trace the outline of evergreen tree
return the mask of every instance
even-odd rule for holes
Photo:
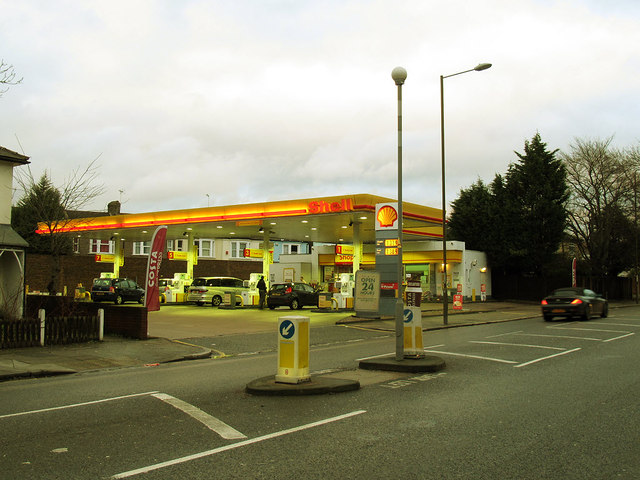
[[[513,240],[515,247],[514,255],[523,269],[539,275],[544,273],[544,267],[558,249],[562,240],[567,221],[566,205],[568,198],[567,175],[562,161],[556,157],[558,150],[548,151],[546,143],[542,142],[540,135],[536,133],[531,141],[525,141],[524,154],[515,152],[519,160],[510,166],[507,175],[507,187],[516,215],[510,219],[515,227]]]
[[[567,217],[565,206],[568,196],[566,174],[562,161],[556,158],[557,150],[550,152],[538,133],[530,141],[526,141],[523,155],[516,152],[519,161],[510,165],[505,177],[498,174],[488,187],[480,180],[467,189],[461,190],[460,197],[453,202],[453,211],[450,217],[449,226],[453,237],[466,243],[467,248],[481,250],[487,253],[492,268],[514,273],[526,273],[543,274],[547,265],[551,262],[562,241]]]
[[[453,211],[448,222],[448,228],[452,239],[464,240],[468,249],[479,250],[485,251],[488,245],[487,235],[491,228],[491,205],[493,200],[489,188],[480,180],[467,189],[462,189],[458,197],[452,204]]]

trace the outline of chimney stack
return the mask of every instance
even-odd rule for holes
[[[108,213],[110,216],[119,215],[120,213],[121,204],[120,202],[116,200],[117,201],[112,201],[108,203],[107,210],[108,208]]]

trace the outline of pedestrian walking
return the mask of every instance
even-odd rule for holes
[[[264,276],[261,276],[261,277],[257,283],[257,288],[259,292],[259,309],[263,309],[265,304],[267,289],[266,284],[264,278]]]

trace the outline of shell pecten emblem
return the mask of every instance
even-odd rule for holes
[[[392,227],[398,216],[396,209],[389,205],[386,205],[379,209],[376,218],[378,222],[380,227],[385,228]]]

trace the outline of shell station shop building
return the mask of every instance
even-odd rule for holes
[[[392,204],[396,200],[367,194],[357,194],[333,197],[303,199],[166,211],[81,218],[64,221],[54,232],[73,236],[75,244],[84,239],[102,247],[95,255],[95,262],[108,262],[103,266],[114,271],[108,273],[119,277],[120,269],[127,261],[129,251],[144,252],[157,226],[167,225],[167,245],[162,266],[169,262],[179,262],[180,278],[193,278],[195,265],[205,257],[220,260],[254,262],[249,285],[253,290],[259,277],[264,274],[269,283],[300,281],[322,285],[325,291],[332,292],[340,307],[351,308],[355,273],[359,269],[376,269],[376,204]],[[402,238],[402,261],[406,278],[420,281],[424,296],[436,298],[442,294],[443,257],[442,250],[442,210],[403,201]],[[463,242],[447,241],[447,286],[451,294],[458,292],[468,299],[490,296],[490,280],[484,252],[466,251]],[[46,226],[41,223],[39,233],[45,233]],[[221,273],[213,271],[205,276],[217,276]]]

